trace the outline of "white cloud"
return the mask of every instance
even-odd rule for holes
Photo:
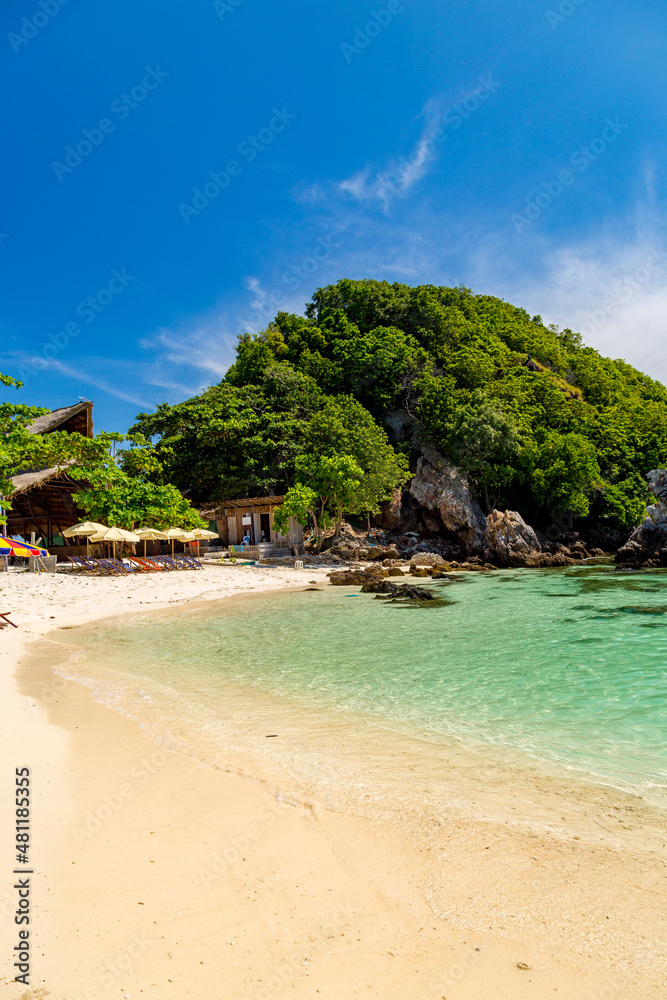
[[[537,284],[524,275],[513,282],[512,301],[540,314],[546,322],[572,328],[581,333],[585,342],[607,356],[622,359],[662,382],[667,382],[667,248],[660,238],[648,233],[640,233],[631,241],[614,241],[603,239],[554,251],[544,259],[544,270]]]
[[[325,191],[323,186],[317,182],[310,184],[302,183],[295,185],[292,189],[291,194],[293,199],[297,204],[304,205],[312,205],[323,201],[325,197]]]
[[[145,400],[133,393],[125,391],[107,379],[102,378],[88,370],[83,370],[63,363],[55,359],[50,359],[43,362],[44,370],[53,369],[86,387],[92,386],[99,389],[109,395],[122,400],[147,409],[154,409],[154,404]],[[91,364],[104,367],[117,368],[125,377],[130,366],[129,362],[120,362],[116,360],[97,359],[91,359]]]
[[[455,97],[444,93],[436,94],[427,101],[418,117],[424,119],[420,135],[408,156],[392,158],[384,167],[375,170],[369,164],[338,184],[339,190],[359,201],[380,202],[386,212],[393,198],[405,196],[428,173],[429,167],[437,158],[444,142],[448,136],[444,126],[458,128],[500,85],[490,74],[487,78],[479,77],[476,86],[465,91],[459,90]]]
[[[147,353],[153,355],[153,359],[142,368],[142,381],[146,384],[168,390],[171,395],[180,398],[198,393],[207,386],[221,380],[234,358],[236,338],[226,330],[222,314],[214,309],[201,314],[172,328],[162,328],[140,341],[141,348]]]

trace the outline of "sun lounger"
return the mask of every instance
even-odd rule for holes
[[[163,571],[165,569],[160,564],[152,561],[147,558],[136,556],[131,556],[129,560],[131,564],[136,566],[137,569],[149,572]]]
[[[113,558],[106,560],[111,566],[116,567],[119,573],[131,573],[136,571],[136,568],[123,561],[123,560]]]
[[[179,558],[168,556],[159,556],[158,559],[162,564],[172,569],[183,570],[188,568],[185,564],[181,562]]]
[[[71,562],[74,568],[90,571],[93,571],[97,568],[93,560],[78,556],[68,556],[69,561]]]
[[[10,611],[5,613],[0,613],[0,628],[4,628],[10,626],[17,628],[19,627],[8,618]]]
[[[203,569],[202,565],[193,557],[182,554],[174,558],[176,561],[181,564],[183,568],[196,570],[197,569]]]
[[[174,564],[170,564],[171,562],[170,557],[156,556],[146,557],[158,567],[163,570],[174,570],[179,568]]]
[[[99,573],[107,575],[128,575],[132,570],[117,559],[103,559],[88,560],[93,564],[93,568]]]

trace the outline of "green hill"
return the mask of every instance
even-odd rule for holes
[[[571,330],[545,326],[541,318],[492,296],[473,294],[469,289],[344,280],[316,291],[304,317],[280,312],[263,334],[239,336],[236,360],[221,383],[175,406],[161,405],[154,415],[139,414],[134,431],[157,437],[165,477],[200,501],[282,490],[294,482],[295,461],[304,449],[304,429],[332,396],[352,395],[387,432],[391,445],[414,463],[421,443],[433,445],[469,475],[483,507],[511,507],[538,527],[561,517],[585,527],[612,531],[632,527],[649,497],[644,476],[652,469],[667,464],[667,388],[622,361],[602,357]]]

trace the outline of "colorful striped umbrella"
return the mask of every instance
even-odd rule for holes
[[[35,556],[47,557],[49,554],[47,550],[27,543],[14,540],[10,538],[0,537],[0,556],[18,556],[22,557]]]

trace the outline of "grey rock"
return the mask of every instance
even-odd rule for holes
[[[383,581],[373,581],[363,584],[361,589],[363,593],[373,593],[381,595],[385,597],[396,599],[405,599],[422,601],[425,600],[430,601],[435,599],[435,594],[427,589],[407,584],[394,584],[385,580]]]
[[[667,470],[663,469],[651,470],[647,477],[650,490],[656,498],[657,503],[647,506],[645,519],[631,534],[628,540],[616,553],[616,563],[627,568],[638,568],[644,565],[662,565],[661,551],[667,548]]]
[[[381,526],[388,531],[396,531],[401,527],[402,521],[402,490],[396,489],[392,492],[392,497],[382,505]]]
[[[479,551],[483,548],[485,523],[484,515],[478,502],[472,493],[466,476],[452,465],[435,449],[424,447],[409,489],[410,494],[426,512],[437,517],[445,530],[456,535],[463,549],[468,553]]]
[[[535,564],[535,556],[542,550],[533,528],[526,523],[518,512],[514,511],[501,512],[494,509],[486,518],[485,548],[491,551],[502,565],[515,567]]]
[[[662,504],[667,504],[667,469],[657,469],[650,472],[647,477],[650,490]]]

